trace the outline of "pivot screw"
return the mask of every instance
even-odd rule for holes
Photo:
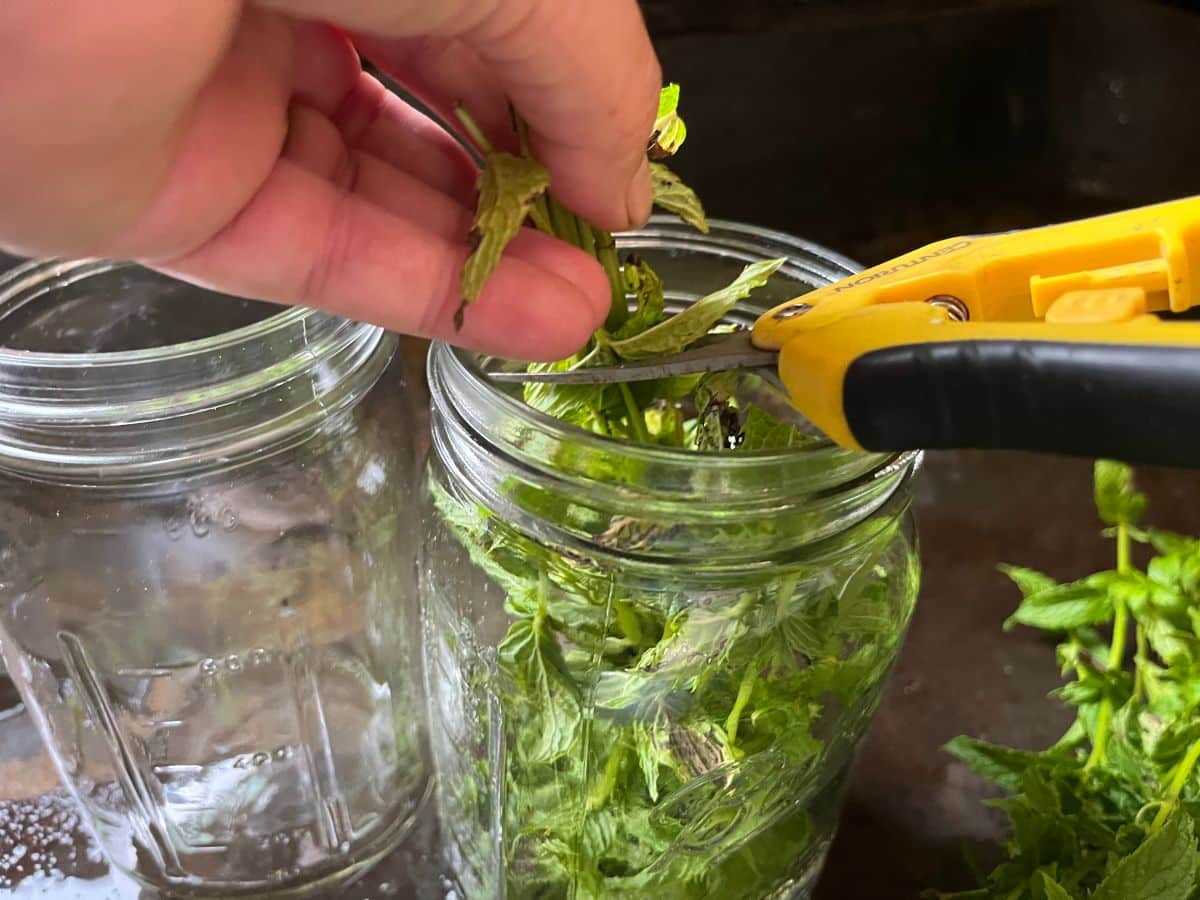
[[[967,322],[970,318],[970,311],[960,298],[950,295],[937,295],[929,298],[926,302],[934,306],[947,310],[950,320],[958,322]]]
[[[796,318],[805,314],[814,308],[809,304],[801,302],[794,302],[780,308],[773,315],[773,319],[777,321],[782,321]]]

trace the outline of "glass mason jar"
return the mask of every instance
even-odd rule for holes
[[[590,434],[538,413],[480,374],[490,362],[438,345],[429,356],[433,448],[427,483],[427,533],[422,564],[423,642],[438,801],[450,857],[467,898],[745,898],[808,897],[833,835],[852,757],[872,718],[913,609],[919,576],[909,496],[919,455],[883,456],[845,451],[827,444],[792,450],[701,454],[625,443]],[[708,237],[657,219],[619,243],[648,261],[668,287],[668,302],[686,302],[728,283],[747,263],[786,255],[790,260],[756,299],[764,308],[851,273],[852,264],[790,236],[719,222]]]
[[[397,844],[409,828],[429,785],[416,637],[413,445],[395,339],[381,330],[304,309],[285,309],[214,294],[125,263],[84,261],[25,265],[0,280],[0,638],[7,667],[59,768],[113,865],[170,895],[292,895],[352,878]]]

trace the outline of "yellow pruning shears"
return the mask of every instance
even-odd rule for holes
[[[1200,322],[1186,322],[1182,314],[1200,303],[1200,196],[1080,221],[999,235],[956,238],[935,243],[785,303],[762,315],[751,330],[716,336],[676,356],[603,368],[513,376],[508,380],[601,383],[725,369],[775,367],[794,407],[838,445],[875,451],[952,448],[1020,449],[1157,464],[1200,467]]]

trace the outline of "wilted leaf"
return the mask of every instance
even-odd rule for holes
[[[684,310],[636,336],[612,343],[609,348],[621,358],[633,360],[673,353],[683,350],[702,337],[755,289],[764,286],[769,279],[787,260],[782,258],[749,264],[732,284],[695,302]]]
[[[679,149],[686,138],[686,125],[678,113],[680,89],[678,84],[669,84],[661,90],[658,112],[648,152],[653,160],[673,156]]]
[[[662,163],[651,163],[654,204],[678,216],[687,224],[706,234],[710,231],[703,206],[697,194],[689,187],[673,172]]]
[[[504,250],[516,235],[527,218],[534,203],[549,187],[550,177],[546,168],[537,161],[495,151],[487,156],[486,165],[479,178],[479,199],[471,233],[473,249],[464,266],[461,285],[464,305],[478,299],[488,279],[499,263]],[[462,312],[460,307],[459,320],[460,325]]]
[[[636,295],[636,307],[634,312],[611,337],[615,340],[626,339],[638,335],[663,320],[665,304],[663,282],[649,265],[641,260],[624,265],[623,272],[627,289]]]

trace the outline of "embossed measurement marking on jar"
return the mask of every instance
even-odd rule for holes
[[[219,657],[209,657],[202,660],[197,664],[199,672],[208,679],[237,675],[248,669],[254,669],[286,661],[286,655],[279,648],[258,647],[248,650],[231,652]]]
[[[128,667],[119,669],[115,673],[118,677],[139,678],[152,678],[169,677],[176,674],[176,669],[168,667]]]
[[[239,769],[245,769],[260,768],[271,763],[280,763],[292,760],[296,754],[295,748],[290,746],[280,746],[269,752],[265,751],[260,751],[235,758],[232,768]]]

